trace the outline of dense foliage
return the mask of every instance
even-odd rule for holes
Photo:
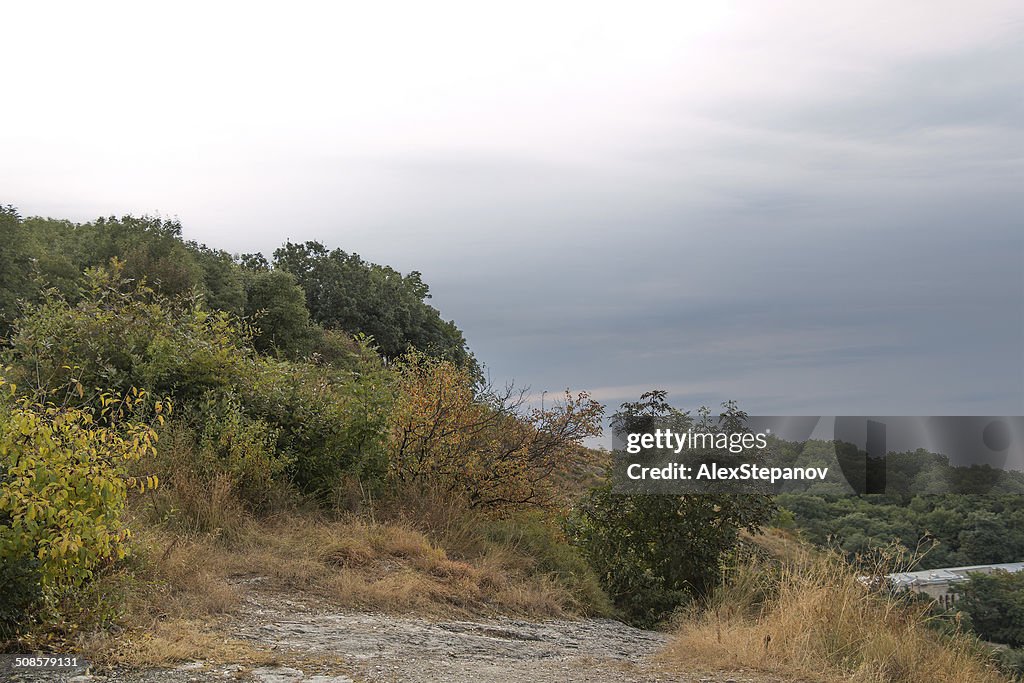
[[[145,391],[133,391],[123,397],[104,393],[98,398],[99,410],[52,403],[41,404],[26,398],[15,398],[15,386],[0,377],[0,507],[0,561],[7,581],[0,597],[0,630],[6,631],[34,599],[54,599],[90,579],[98,566],[126,556],[128,533],[119,519],[130,487],[153,488],[159,483],[152,476],[141,479],[127,475],[128,464],[155,453],[157,435],[149,424],[131,420],[131,414],[148,403]],[[152,406],[159,421],[170,407],[161,401]]]
[[[953,590],[960,595],[956,605],[957,609],[968,617],[968,626],[983,639],[1017,648],[1024,648],[1024,573],[997,572],[992,574],[972,574],[966,582],[953,586]]]
[[[779,497],[779,504],[792,515],[791,524],[814,544],[834,546],[844,551],[851,560],[858,556],[869,556],[897,541],[909,550],[923,552],[918,565],[921,569],[1021,561],[1024,556],[1024,498],[1016,494],[992,495],[971,495],[953,494],[916,496],[907,499],[886,496],[834,497],[800,494],[787,494]]]
[[[5,336],[21,313],[19,301],[38,303],[52,286],[73,304],[89,285],[82,277],[88,268],[105,267],[115,258],[121,261],[123,278],[145,282],[155,293],[168,298],[195,295],[207,310],[256,317],[253,342],[260,351],[274,350],[294,359],[318,351],[324,329],[371,336],[385,355],[392,357],[413,349],[469,367],[476,367],[461,331],[426,302],[430,290],[416,271],[404,276],[389,267],[368,263],[355,254],[329,250],[314,241],[299,246],[289,243],[277,251],[273,265],[257,253],[235,258],[229,254],[182,238],[182,226],[177,220],[149,217],[102,218],[81,224],[60,220],[21,217],[12,206],[0,206],[0,337]]]
[[[404,276],[390,267],[367,263],[356,254],[350,254],[339,249],[329,250],[318,242],[313,241],[302,244],[287,243],[273,254],[275,267],[293,275],[304,291],[311,318],[326,328],[361,332],[372,337],[385,357],[394,358],[411,349],[416,349],[428,355],[453,361],[459,365],[476,370],[475,361],[467,349],[462,333],[453,322],[443,320],[436,309],[425,303],[430,296],[428,287],[416,270]]]
[[[571,536],[584,550],[611,597],[630,619],[638,623],[650,625],[668,616],[672,610],[690,598],[706,596],[719,581],[726,556],[737,547],[741,530],[756,532],[774,513],[774,505],[769,497],[757,495],[712,494],[667,495],[626,495],[615,493],[610,483],[593,490],[577,508],[570,522]],[[688,429],[734,433],[743,431],[746,415],[732,403],[726,403],[720,421],[713,425],[708,423],[708,412],[702,409],[700,422],[667,404],[662,390],[645,393],[638,402],[625,403],[613,418],[613,424],[626,431],[647,431],[655,424],[681,431]]]

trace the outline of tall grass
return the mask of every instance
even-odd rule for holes
[[[928,626],[927,606],[870,590],[841,558],[833,554],[807,552],[779,563],[755,562],[736,568],[705,610],[682,617],[677,633],[663,656],[673,665],[688,670],[706,668],[759,670],[793,678],[807,677],[818,680],[869,683],[984,683],[1004,681],[986,649],[966,634],[943,635]]]

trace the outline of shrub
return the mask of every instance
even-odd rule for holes
[[[373,484],[382,480],[386,471],[384,442],[387,420],[393,398],[392,372],[387,369],[365,340],[360,340],[358,356],[352,361],[353,369],[335,369],[311,364],[264,358],[253,361],[246,382],[239,385],[238,393],[244,410],[252,417],[263,420],[277,430],[277,447],[290,459],[289,474],[302,491],[323,497],[348,476]]]
[[[761,497],[734,495],[622,495],[613,493],[609,484],[595,489],[576,507],[568,523],[570,538],[581,548],[600,578],[605,589],[631,622],[652,626],[688,599],[707,595],[720,579],[723,559],[740,544],[740,530],[756,531],[771,515],[770,503]]]
[[[142,480],[127,476],[125,465],[155,452],[156,434],[149,425],[127,420],[131,412],[146,400],[146,393],[138,390],[121,398],[104,394],[100,412],[13,399],[13,386],[0,379],[0,390],[11,397],[0,403],[0,564],[11,567],[23,595],[14,599],[15,607],[27,604],[36,581],[45,599],[81,586],[101,565],[126,556],[128,531],[120,522],[129,487],[152,488],[158,483],[152,477]],[[156,411],[163,412],[164,404],[156,403]]]
[[[221,394],[210,392],[205,398],[189,408],[188,412],[198,431],[198,437],[193,447],[191,467],[195,473],[211,481],[224,474],[229,478],[231,489],[250,509],[259,510],[266,506],[281,487],[285,474],[292,463],[292,457],[285,451],[278,449],[279,429],[269,424],[264,420],[247,415],[238,397],[232,392]]]
[[[546,410],[524,410],[522,396],[515,397],[512,391],[478,393],[472,372],[450,361],[434,359],[416,353],[407,355],[400,364],[396,404],[389,421],[388,448],[391,481],[400,488],[408,486],[421,490],[440,490],[465,499],[471,508],[505,511],[547,505],[557,496],[551,476],[558,468],[566,468],[582,456],[581,440],[599,433],[603,407],[583,393],[574,396],[566,392],[564,402]]]
[[[723,559],[740,544],[740,531],[757,532],[774,514],[774,503],[767,496],[724,494],[653,495],[623,495],[614,492],[610,483],[592,490],[576,507],[568,523],[570,536],[582,549],[601,579],[605,589],[630,621],[645,625],[653,625],[691,597],[705,597],[720,580]],[[611,422],[630,431],[645,431],[668,420],[680,432],[693,425],[687,416],[664,402],[664,392],[656,391],[642,395],[640,402],[624,404]],[[730,432],[742,429],[743,414],[729,402],[718,429]],[[706,409],[701,410],[705,423],[708,418]]]
[[[201,437],[197,458],[203,460],[203,448],[225,467],[243,495],[258,508],[264,502],[270,479],[288,477],[304,491],[323,495],[346,476],[378,480],[384,477],[383,435],[392,389],[391,376],[366,339],[354,341],[346,354],[333,338],[338,357],[345,355],[343,368],[263,357],[252,347],[251,328],[227,314],[206,312],[197,297],[165,298],[142,283],[121,279],[121,266],[114,260],[110,268],[87,271],[88,293],[74,305],[53,290],[17,324],[8,355],[16,381],[29,386],[38,400],[49,400],[71,385],[85,389],[79,400],[96,407],[101,385],[123,391],[138,385],[156,393],[173,395],[178,404],[199,407],[189,412],[192,426]]]
[[[211,388],[226,388],[242,378],[247,359],[253,357],[248,330],[227,314],[207,312],[192,296],[170,299],[159,294],[141,282],[121,279],[122,266],[114,260],[110,269],[92,269],[86,272],[86,296],[74,305],[54,290],[47,292],[42,303],[27,309],[25,315],[17,321],[8,354],[12,368],[12,379],[35,392],[38,400],[44,400],[74,384],[83,386],[95,408],[101,387],[124,393],[134,387],[144,387],[158,395],[173,394],[179,398],[198,397]]]

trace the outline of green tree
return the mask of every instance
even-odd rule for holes
[[[360,333],[371,336],[383,355],[390,358],[396,358],[412,348],[432,356],[453,361],[478,373],[478,369],[461,332],[453,322],[444,321],[437,310],[425,302],[430,298],[429,288],[422,280],[420,273],[414,271],[405,276],[390,267],[368,263],[356,255],[338,249],[330,250],[318,242],[299,244],[289,242],[274,252],[274,266],[293,274],[305,293],[307,305],[313,320],[327,329],[341,329],[353,334]]]
[[[990,574],[972,573],[966,582],[953,586],[952,590],[960,596],[956,604],[957,609],[969,616],[969,626],[983,639],[1019,648],[1024,646],[1024,573],[1000,572]]]
[[[263,353],[278,352],[289,358],[305,357],[312,351],[317,332],[311,324],[304,293],[290,273],[275,269],[271,270],[257,270],[247,272],[245,290],[246,300],[245,315],[254,319],[253,346]]]
[[[688,599],[707,595],[720,579],[724,559],[738,546],[741,529],[756,532],[770,520],[776,508],[768,496],[716,494],[658,495],[616,494],[610,483],[593,490],[575,509],[569,521],[570,535],[584,551],[610,596],[632,621],[648,625],[655,623]],[[625,403],[612,419],[613,428],[634,432],[668,427],[682,432],[691,427],[698,430],[712,427],[708,410],[701,409],[699,422],[669,405],[663,390],[644,393],[639,402]],[[735,432],[744,430],[745,414],[728,402],[715,431]]]
[[[30,277],[34,259],[30,243],[29,234],[14,206],[0,205],[0,339],[5,338],[9,333],[14,320],[18,315],[18,301],[32,293],[33,289]]]

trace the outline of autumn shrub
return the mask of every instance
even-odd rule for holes
[[[563,401],[545,409],[529,409],[515,392],[479,391],[473,373],[449,361],[430,358],[420,354],[408,354],[398,366],[396,402],[389,419],[387,448],[390,480],[398,488],[441,491],[464,500],[470,508],[506,511],[550,504],[558,495],[551,474],[582,457],[581,443],[585,438],[599,434],[603,407],[583,393],[574,396],[567,391]]]
[[[9,613],[34,601],[32,594],[38,587],[38,598],[52,606],[66,593],[82,586],[97,569],[125,556],[129,531],[120,523],[129,487],[152,488],[158,484],[155,478],[129,477],[125,465],[155,452],[156,435],[151,425],[131,419],[133,410],[148,399],[144,391],[134,391],[122,397],[102,394],[100,410],[37,403],[14,396],[14,385],[0,379],[0,388],[5,397],[0,405],[0,563],[15,580],[16,587],[5,599],[17,604],[6,604],[2,611]],[[168,409],[165,404],[157,402],[155,410],[160,414]]]

